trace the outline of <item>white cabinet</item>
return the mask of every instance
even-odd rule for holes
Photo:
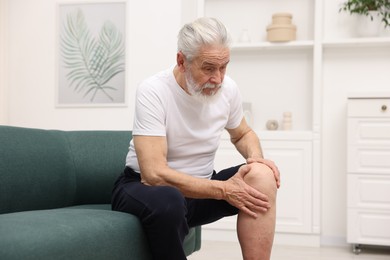
[[[312,185],[311,165],[312,157],[312,150],[311,137],[309,133],[290,133],[290,136],[296,135],[293,139],[291,136],[289,140],[278,138],[277,133],[258,132],[258,136],[262,137],[262,145],[266,158],[271,158],[277,164],[279,169],[282,174],[282,187],[278,190],[277,201],[277,215],[276,232],[311,233],[312,229],[311,227],[312,221],[311,215],[312,193],[311,189]],[[220,148],[217,153],[215,169],[220,170],[233,165],[237,165],[245,162],[243,158],[239,155],[227,136],[221,140]],[[234,229],[235,225],[231,225],[230,228]]]
[[[353,244],[355,253],[361,252],[359,246],[361,244],[390,246],[390,95],[375,95],[376,98],[351,97],[348,101],[347,136],[347,242]]]
[[[275,243],[286,243],[283,235],[290,234],[295,234],[300,241],[296,244],[317,245],[316,239],[313,240],[312,234],[318,232],[318,226],[315,222],[313,216],[313,204],[315,196],[313,196],[312,151],[312,136],[311,132],[299,131],[289,131],[284,133],[280,131],[260,131],[256,133],[261,137],[262,145],[266,158],[272,158],[278,166],[281,173],[281,187],[278,191],[277,200],[276,236]],[[204,226],[204,238],[210,240],[234,240],[236,236],[235,232],[236,222],[236,217],[229,217],[208,225]],[[221,141],[220,147],[216,155],[215,168],[217,171],[233,165],[237,165],[245,162],[231,143],[228,135],[224,135]],[[302,238],[307,235],[309,238]]]
[[[277,194],[277,208],[276,231],[278,233],[282,232],[307,234],[312,232],[312,204],[313,200],[312,191],[312,171],[311,167],[312,157],[312,147],[311,140],[292,141],[284,140],[269,140],[263,139],[262,143],[266,158],[272,158],[278,166],[282,175],[281,178],[282,185]]]

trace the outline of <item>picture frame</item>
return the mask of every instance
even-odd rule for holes
[[[126,89],[126,15],[126,1],[108,2],[91,2],[70,2],[58,4],[58,18],[57,57],[56,68],[57,72],[56,83],[56,107],[84,107],[127,106]]]

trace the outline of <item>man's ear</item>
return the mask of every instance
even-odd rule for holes
[[[185,57],[184,55],[180,50],[177,54],[177,58],[176,56],[177,62],[177,66],[181,72],[185,72],[186,68],[185,67]]]

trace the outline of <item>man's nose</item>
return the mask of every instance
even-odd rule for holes
[[[218,70],[216,70],[213,74],[210,79],[210,83],[215,84],[221,84],[223,80],[223,73],[222,73]]]

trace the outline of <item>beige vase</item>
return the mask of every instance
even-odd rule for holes
[[[288,13],[277,13],[272,16],[272,24],[270,24],[267,28],[267,40],[271,42],[284,42],[291,41],[296,39],[296,26],[292,24],[292,14]]]

